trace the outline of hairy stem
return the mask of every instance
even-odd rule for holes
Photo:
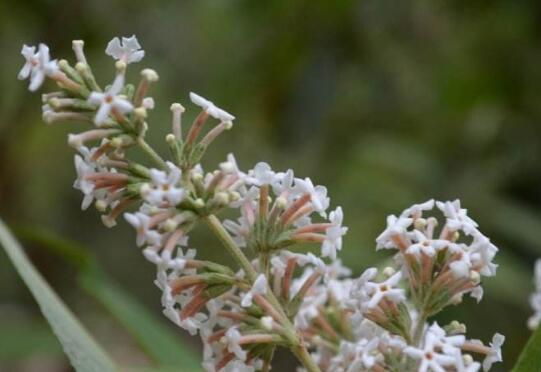
[[[423,312],[419,317],[418,320],[417,324],[414,330],[413,339],[413,343],[415,346],[419,346],[421,341],[421,339],[426,321],[427,317]]]
[[[226,231],[221,222],[215,215],[210,215],[205,217],[205,220],[213,232],[219,239],[227,250],[230,255],[231,255],[244,271],[250,281],[254,282],[257,276],[256,272],[249,261],[241,250],[234,241],[228,232]]]
[[[308,352],[301,337],[296,331],[290,320],[287,316],[282,306],[271,290],[266,293],[266,297],[273,306],[280,314],[282,324],[286,331],[287,337],[292,345],[292,352],[309,372],[320,372],[319,368]],[[209,215],[204,218],[210,228],[235,260],[244,271],[251,282],[255,281],[257,274],[252,265],[242,251],[237,245],[224,227],[219,219],[214,215]]]
[[[141,137],[137,137],[137,143],[142,150],[161,168],[163,169],[167,169],[167,167],[165,162],[158,153],[156,153],[154,149]]]

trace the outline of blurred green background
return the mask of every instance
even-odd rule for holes
[[[19,235],[36,266],[98,339],[116,359],[130,365],[153,366],[122,328],[76,281],[76,270],[34,237],[44,232],[73,240],[95,255],[103,270],[195,351],[199,345],[160,317],[160,294],[153,284],[154,268],[139,254],[132,231],[123,221],[112,231],[101,225],[96,211],[80,212],[81,193],[71,187],[74,177],[72,151],[66,144],[66,133],[81,131],[84,126],[61,124],[48,127],[41,122],[40,97],[32,94],[15,78],[23,62],[19,52],[22,44],[48,43],[54,57],[72,59],[71,39],[85,39],[87,55],[102,86],[113,79],[112,60],[102,52],[111,37],[137,35],[148,56],[129,71],[135,81],[141,68],[152,67],[160,73],[160,82],[151,92],[158,104],[150,119],[150,141],[166,153],[163,138],[170,126],[169,103],[179,100],[190,109],[187,94],[192,90],[209,98],[238,117],[233,131],[218,140],[205,161],[209,168],[233,150],[244,169],[263,159],[278,169],[294,168],[297,176],[308,176],[329,189],[333,204],[345,207],[345,222],[350,228],[341,257],[356,273],[384,258],[374,253],[374,239],[384,227],[386,216],[429,198],[460,199],[499,249],[499,276],[485,281],[485,299],[478,305],[468,298],[462,306],[444,311],[441,322],[457,318],[467,323],[469,336],[489,341],[495,331],[505,334],[504,363],[493,370],[509,370],[530,333],[524,325],[530,313],[528,302],[534,258],[541,255],[541,3],[537,1],[407,1],[385,0],[349,1],[109,1],[3,0],[0,7],[0,214]],[[0,371],[62,371],[70,369],[59,345],[4,253],[0,253]],[[197,231],[191,242],[206,259],[224,259],[225,254],[215,240]]]

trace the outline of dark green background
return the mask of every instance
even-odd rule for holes
[[[84,126],[63,124],[48,127],[40,121],[40,95],[31,95],[15,77],[23,62],[19,52],[22,44],[49,43],[53,56],[71,59],[71,39],[85,39],[87,55],[102,85],[113,79],[112,60],[102,52],[113,36],[136,34],[148,55],[141,63],[131,66],[130,76],[135,80],[141,67],[155,67],[161,79],[152,92],[158,106],[150,117],[150,141],[166,153],[163,138],[170,126],[169,104],[177,100],[188,106],[188,119],[196,115],[187,98],[192,89],[238,116],[234,130],[218,141],[205,161],[209,168],[233,150],[241,166],[247,168],[263,159],[278,169],[294,168],[298,176],[310,176],[315,182],[327,185],[334,205],[344,206],[346,223],[350,228],[341,257],[357,273],[385,257],[374,253],[374,239],[384,227],[386,215],[430,198],[459,198],[499,248],[500,275],[485,282],[486,298],[478,305],[468,298],[462,306],[441,313],[441,322],[457,318],[467,323],[470,337],[488,340],[496,330],[506,335],[504,371],[509,369],[527,338],[528,298],[534,259],[541,254],[541,9],[540,1],[407,1],[385,0],[353,1],[105,1],[2,1],[0,11],[0,214],[14,228],[46,229],[79,242],[95,252],[102,267],[154,312],[160,312],[159,293],[152,283],[154,271],[137,250],[133,231],[122,222],[114,231],[101,226],[96,211],[80,212],[81,195],[70,187],[74,178],[72,151],[66,145],[66,133],[81,131]],[[55,371],[69,368],[40,315],[39,310],[4,255],[0,253],[0,369],[31,371]],[[34,244],[26,244],[33,261],[76,313],[116,358],[131,365],[147,363],[130,340],[74,282],[74,272],[59,259]],[[214,240],[198,231],[191,241],[204,258],[222,260],[225,254]]]

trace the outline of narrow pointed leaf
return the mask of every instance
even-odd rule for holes
[[[540,354],[541,348],[541,327],[537,327],[539,328],[533,333],[519,357],[517,362],[512,371],[513,372],[541,372],[541,358]]]
[[[178,339],[173,331],[174,327],[168,327],[159,320],[160,313],[153,314],[143,306],[125,290],[109,275],[101,269],[92,254],[78,243],[62,238],[51,232],[38,228],[22,228],[15,231],[22,238],[36,243],[75,267],[78,273],[78,281],[82,289],[104,307],[127,331],[131,335],[148,357],[161,367],[167,367],[188,372],[201,370],[201,364],[196,355],[194,348],[184,343]]]
[[[20,245],[15,239],[0,219],[0,242],[23,280],[40,306],[42,312],[62,345],[65,352],[74,368],[78,371],[89,372],[106,372],[118,370],[114,363],[101,347],[97,343],[53,290],[29,260]]]

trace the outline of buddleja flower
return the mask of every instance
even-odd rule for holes
[[[95,124],[99,126],[106,121],[110,114],[117,116],[127,113],[133,110],[133,105],[124,97],[119,95],[124,86],[124,75],[119,73],[111,86],[106,92],[92,92],[88,98],[88,102],[99,107],[94,119]]]
[[[190,94],[190,98],[193,103],[200,107],[209,115],[223,122],[231,122],[236,118],[224,110],[218,107],[212,102],[200,96],[195,93],[191,92]]]
[[[105,53],[110,56],[117,60],[123,61],[127,64],[141,61],[145,54],[144,50],[141,50],[141,47],[135,35],[128,38],[122,36],[122,41],[117,37],[113,38],[108,44]]]
[[[238,243],[242,246],[247,246],[257,252],[278,253],[283,249],[298,243],[317,243],[321,245],[321,255],[335,260],[337,251],[342,248],[342,238],[348,230],[343,225],[343,213],[340,207],[330,213],[328,221],[314,222],[310,216],[317,212],[324,217],[329,206],[329,201],[326,188],[322,186],[315,186],[309,178],[302,179],[294,177],[293,171],[276,172],[266,163],[260,162],[245,174],[239,175],[246,187],[239,189],[240,198],[234,205],[240,209],[241,217],[236,221],[228,220],[224,221],[224,225],[231,232]],[[268,231],[263,233],[261,229]]]
[[[241,307],[248,307],[252,305],[252,300],[254,295],[261,295],[266,293],[268,288],[267,280],[265,275],[261,274],[257,278],[252,287],[243,297],[241,303]]]
[[[38,51],[37,53],[34,46],[30,47],[26,45],[23,46],[21,53],[26,60],[25,64],[18,74],[18,78],[22,80],[30,78],[29,91],[35,91],[40,88],[44,81],[46,76],[49,76],[58,71],[58,66],[56,60],[50,60],[49,47],[44,44],[39,44]]]
[[[464,293],[469,293],[480,301],[483,289],[479,285],[481,276],[494,276],[498,266],[492,262],[498,250],[478,229],[477,223],[467,216],[466,210],[460,207],[460,202],[435,202],[431,200],[406,209],[399,217],[389,216],[386,230],[377,239],[378,248],[398,249],[397,258],[404,263],[403,269],[409,277],[412,290],[421,300],[426,298],[433,302],[427,305],[431,313],[435,313],[448,304],[459,302]],[[422,215],[432,211],[435,205],[445,214],[446,221],[437,237],[436,230],[439,221],[434,217],[426,217]],[[460,239],[468,235],[474,239]],[[448,295],[440,296],[444,291]],[[451,292],[446,290],[452,288]]]
[[[338,207],[336,210],[331,212],[329,216],[329,220],[331,225],[325,232],[326,237],[322,244],[322,248],[321,249],[323,257],[329,257],[333,260],[336,260],[337,255],[337,251],[341,250],[342,246],[342,236],[346,234],[349,229],[346,227],[342,226],[343,219],[343,215],[342,208]]]
[[[423,340],[422,347],[415,347],[409,346],[404,349],[404,353],[414,359],[419,361],[418,372],[425,372],[430,371],[439,372],[447,371],[452,367],[457,370],[462,362],[462,355],[459,347],[464,343],[464,337],[459,336],[445,337],[445,332],[435,323],[426,333]]]
[[[152,182],[144,184],[141,189],[141,194],[146,201],[151,204],[159,207],[164,205],[175,206],[183,199],[185,192],[183,188],[178,185],[181,178],[182,171],[172,163],[168,162],[168,172],[162,171],[155,169],[150,169],[150,177]]]
[[[140,61],[145,54],[134,35],[129,38],[113,38],[105,51],[115,59],[116,76],[112,85],[104,91],[97,82],[84,55],[82,40],[72,42],[77,64],[72,68],[67,60],[51,61],[48,48],[40,43],[39,48],[24,46],[22,52],[26,62],[19,74],[20,79],[30,78],[30,90],[39,88],[47,76],[55,81],[60,89],[43,95],[43,117],[46,122],[73,121],[95,124],[90,130],[68,135],[68,144],[76,150],[75,165],[77,176],[73,186],[84,194],[82,209],[94,204],[106,226],[113,227],[121,214],[135,230],[135,244],[142,249],[143,256],[156,267],[155,283],[161,292],[162,312],[171,322],[193,335],[200,335],[203,345],[203,367],[210,372],[252,372],[270,369],[275,347],[284,346],[294,350],[307,369],[339,372],[400,371],[476,372],[482,365],[469,354],[481,355],[484,370],[501,360],[502,335],[496,334],[488,345],[465,337],[466,327],[455,321],[443,328],[429,319],[448,305],[460,303],[466,292],[479,300],[482,295],[481,278],[496,275],[497,265],[493,262],[498,250],[480,231],[458,200],[445,202],[431,200],[415,205],[387,218],[387,228],[376,238],[376,249],[394,250],[394,260],[381,270],[369,268],[356,280],[337,257],[347,228],[343,224],[344,215],[341,206],[329,212],[330,200],[326,187],[314,184],[310,178],[297,178],[291,169],[278,173],[267,163],[259,162],[250,170],[242,171],[232,153],[214,170],[204,170],[200,164],[210,144],[233,125],[235,117],[206,98],[190,92],[190,100],[201,109],[188,131],[182,129],[182,115],[185,109],[180,103],[171,104],[172,118],[171,132],[165,139],[172,157],[165,159],[145,141],[148,115],[156,103],[147,95],[150,84],[158,81],[158,74],[152,69],[142,69],[139,85],[125,84],[127,64]],[[190,233],[203,220],[239,264],[235,268],[201,259],[191,244]],[[140,148],[155,164],[151,167],[135,161],[127,150]],[[536,313],[528,323],[535,327],[541,317],[541,297],[537,294],[531,298]],[[306,243],[320,245],[320,254],[291,252]],[[203,127],[211,118],[219,121],[202,136]],[[219,220],[223,212],[237,213],[233,220]],[[535,274],[541,277],[541,265]]]

